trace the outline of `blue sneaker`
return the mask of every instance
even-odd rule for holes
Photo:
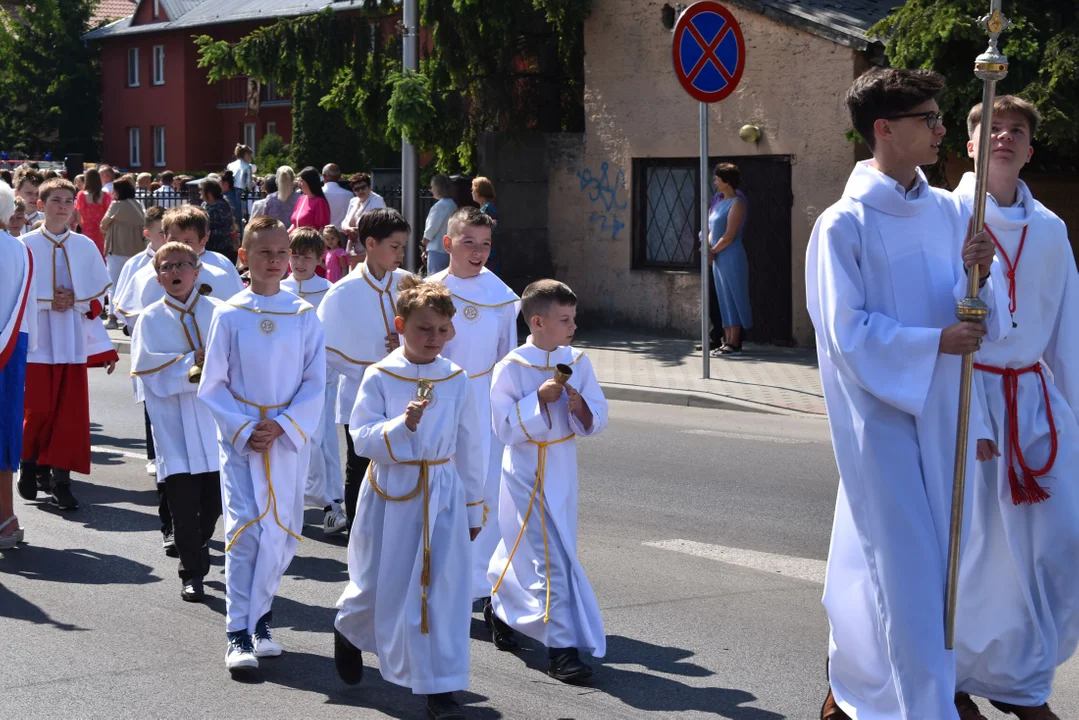
[[[258,661],[254,651],[251,638],[245,631],[227,632],[228,642],[226,657],[226,667],[231,672],[258,669]]]

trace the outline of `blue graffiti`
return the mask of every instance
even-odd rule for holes
[[[589,200],[594,204],[602,203],[602,211],[593,211],[590,217],[590,222],[600,222],[600,231],[606,233],[609,229],[611,239],[617,239],[619,234],[627,225],[619,219],[618,211],[625,210],[628,206],[628,201],[618,201],[618,190],[626,190],[625,175],[624,170],[618,169],[613,186],[608,177],[609,166],[608,162],[603,162],[600,169],[601,173],[599,177],[595,176],[591,170],[587,168],[577,174],[580,181],[582,191],[589,190]]]

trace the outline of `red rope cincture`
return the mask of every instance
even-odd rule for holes
[[[1009,305],[1010,312],[1014,314],[1016,310],[1016,273],[1022,254],[1027,236],[1028,226],[1023,227],[1021,236],[1014,263],[1010,258],[990,228],[985,225],[985,230],[990,236],[1003,259],[1007,269]]]
[[[1015,505],[1039,503],[1050,498],[1049,492],[1037,482],[1037,478],[1044,476],[1053,468],[1058,450],[1058,438],[1047,385],[1040,363],[1022,369],[1001,368],[975,363],[974,367],[979,370],[1001,376],[1003,380],[1003,385],[1008,417],[1008,450],[1007,457],[1009,468],[1008,474],[1011,490],[1012,500]],[[1023,454],[1019,436],[1018,419],[1018,388],[1019,376],[1028,373],[1036,373],[1040,381],[1046,405],[1050,434],[1051,447],[1048,459],[1043,468],[1035,470],[1030,468]],[[1022,473],[1022,480],[1016,469],[1017,464]]]

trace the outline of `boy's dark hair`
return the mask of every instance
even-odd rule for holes
[[[39,201],[44,204],[52,193],[64,190],[71,192],[73,199],[77,193],[75,185],[71,182],[65,179],[59,178],[54,178],[41,184],[39,190]]]
[[[357,226],[357,232],[361,245],[366,245],[367,238],[373,238],[379,243],[396,232],[410,232],[410,225],[398,211],[392,208],[378,208],[365,213],[360,219]]]
[[[531,323],[531,318],[537,315],[544,316],[554,304],[576,306],[578,301],[576,295],[568,285],[553,279],[542,279],[529,284],[522,294],[522,315],[527,323]]]
[[[452,238],[459,237],[466,227],[485,227],[494,229],[496,223],[492,217],[481,211],[477,207],[467,206],[459,209],[449,218],[447,225],[447,234]]]
[[[171,171],[167,170],[161,173],[159,177],[159,182],[163,185],[171,185],[176,175]]]
[[[208,215],[202,208],[192,205],[183,205],[168,210],[164,214],[162,220],[162,229],[167,234],[172,227],[182,230],[194,229],[200,239],[208,235]]]
[[[908,112],[914,108],[938,96],[945,88],[945,78],[935,71],[919,69],[874,68],[857,78],[846,94],[846,102],[854,128],[863,138],[872,151],[875,145],[874,123],[880,119],[885,119]]]
[[[114,181],[113,188],[118,200],[134,199],[136,196],[136,187],[129,179],[123,177]]]
[[[290,250],[295,255],[301,255],[312,253],[320,259],[325,251],[325,243],[319,231],[313,227],[305,226],[297,228],[293,231],[290,237]]]
[[[1041,117],[1035,105],[1021,98],[1011,95],[1005,95],[995,98],[993,112],[994,117],[1005,112],[1014,112],[1024,117],[1029,127],[1029,137],[1032,141]],[[981,123],[982,117],[982,104],[978,103],[970,111],[967,118],[968,137],[973,138],[976,130]]]
[[[199,186],[203,192],[213,196],[215,202],[221,199],[224,193],[224,191],[220,182],[212,178],[206,178],[200,181]]]
[[[0,170],[0,180],[13,187],[13,174],[9,169],[5,168]]]
[[[146,210],[144,217],[144,228],[149,228],[152,223],[157,222],[162,222],[166,210],[160,206],[154,206]]]
[[[29,182],[38,188],[44,181],[42,174],[28,164],[24,164],[15,169],[12,188],[17,192],[24,182]]]

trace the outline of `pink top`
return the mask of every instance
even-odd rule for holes
[[[348,257],[346,251],[339,247],[334,249],[327,249],[324,254],[322,259],[326,270],[326,277],[331,283],[335,283],[344,277],[344,271],[342,267],[342,258],[346,261]]]
[[[75,206],[79,213],[79,217],[82,233],[94,241],[103,257],[105,246],[105,239],[100,227],[101,222],[113,200],[110,193],[102,191],[100,201],[97,205],[91,201],[89,194],[85,191],[80,191],[77,195]]]
[[[319,230],[330,224],[330,208],[327,200],[323,198],[311,197],[305,195],[300,198],[291,217],[292,224],[291,230],[300,227],[313,227]]]

